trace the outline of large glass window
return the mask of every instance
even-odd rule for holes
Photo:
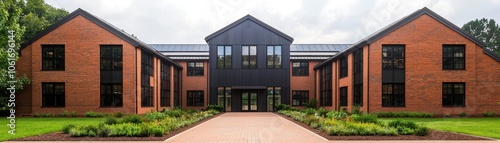
[[[292,91],[292,105],[295,106],[302,106],[306,105],[309,101],[308,102],[309,96],[309,94],[307,90],[305,91]]]
[[[292,76],[309,76],[309,63],[306,61],[302,61],[304,62],[292,62]]]
[[[174,80],[173,78],[174,82],[174,106],[180,106],[181,100],[180,102],[181,98],[181,96],[179,90],[180,92],[180,86],[181,88],[180,83],[180,70],[176,69],[174,69]]]
[[[65,70],[65,52],[64,45],[42,45],[42,70]]]
[[[144,107],[152,107],[153,105],[153,93],[154,89],[153,88],[150,84],[150,77],[154,75],[153,66],[153,56],[148,53],[144,51],[143,51],[141,55],[142,58],[141,62],[142,70],[141,77],[141,106]]]
[[[170,83],[170,65],[169,65],[164,62],[162,62],[161,67],[161,89],[160,102],[160,106],[164,107],[169,106],[170,106],[170,90],[171,92]]]
[[[42,83],[42,107],[64,107],[65,105],[65,83]]]
[[[187,76],[203,76],[204,74],[204,66],[203,62],[187,62]]]
[[[465,69],[465,45],[443,45],[443,63],[442,61],[443,66],[443,70],[461,70]]]
[[[225,109],[225,111],[231,111],[231,87],[218,87],[218,105],[223,106]]]
[[[257,47],[255,46],[242,46],[242,68],[257,68]]]
[[[101,46],[100,53],[100,59],[101,57],[100,63],[101,67],[101,71],[121,71],[123,66],[122,59],[122,46],[117,46],[119,45],[115,46]]]
[[[354,70],[353,71],[354,78],[353,91],[353,105],[358,106],[363,106],[363,50],[362,48],[353,52],[353,55],[354,59],[353,66]]]
[[[340,97],[339,102],[340,106],[348,106],[348,91],[347,89],[349,88],[345,87],[341,87],[339,91],[340,91],[340,95],[339,99]]]
[[[102,108],[103,107],[119,107],[123,106],[123,100],[122,96],[123,92],[123,88],[121,83],[117,84],[106,84],[102,83],[101,86],[101,99],[100,99]]]
[[[404,69],[405,67],[405,51],[404,46],[394,46],[386,45],[388,46],[383,46],[382,57],[382,65],[383,69]]]
[[[281,46],[267,46],[267,68],[281,68],[282,53]]]
[[[332,106],[332,66],[329,64],[321,69],[320,72],[320,106]]]
[[[403,83],[398,84],[394,83],[384,83],[382,86],[382,106],[385,107],[404,107],[405,105],[405,84]]]
[[[445,83],[447,82],[443,83],[442,92],[443,93],[442,98],[442,105],[446,107],[450,107],[454,106],[463,107],[465,106],[465,83]]]
[[[274,111],[276,106],[280,104],[281,104],[281,87],[268,87],[267,90],[267,100],[268,104],[267,107],[267,111]]]
[[[204,106],[204,91],[187,91],[187,106]]]
[[[339,61],[339,78],[347,77],[348,75],[348,65],[347,56],[344,56],[340,58]]]
[[[232,58],[231,46],[218,46],[217,49],[217,53],[218,57],[217,62],[217,68],[220,69],[228,69],[232,68],[231,60]]]

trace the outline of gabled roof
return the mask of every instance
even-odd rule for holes
[[[250,15],[247,15],[243,17],[230,24],[215,32],[209,35],[205,38],[206,43],[207,42],[213,38],[219,35],[236,26],[244,22],[244,21],[249,20],[254,22],[263,27],[280,36],[286,39],[291,42],[295,41],[294,40],[293,38],[278,30],[265,23]]]
[[[332,51],[342,51],[347,48],[353,45],[351,44],[291,44],[290,47],[290,51],[293,52],[315,52]]]
[[[120,29],[105,21],[93,15],[82,9],[78,8],[78,9],[69,14],[45,29],[36,35],[31,39],[21,44],[20,52],[23,48],[24,48],[36,41],[45,35],[56,29],[60,26],[76,17],[80,15],[91,21],[97,25],[115,35],[125,41],[136,47],[140,48],[143,50],[147,51],[152,54],[161,59],[166,61],[175,66],[178,68],[182,69],[181,65],[164,56],[160,53],[152,48],[150,46]]]
[[[315,69],[319,68],[339,58],[352,52],[357,49],[361,48],[366,45],[370,44],[385,36],[395,30],[403,26],[417,18],[425,14],[426,14],[463,36],[468,39],[472,41],[483,48],[486,52],[487,48],[485,43],[477,39],[473,36],[463,30],[449,21],[439,15],[426,7],[418,10],[407,16],[400,19],[368,36],[365,38],[357,42],[353,45],[345,50],[336,55],[317,65],[313,68]],[[491,56],[495,59],[500,62],[498,55],[492,54],[492,51],[490,54],[486,53]]]

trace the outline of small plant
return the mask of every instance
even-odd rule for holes
[[[317,100],[314,98],[312,99],[306,104],[306,108],[317,109]]]
[[[346,112],[344,112],[340,111],[340,112],[335,111],[331,111],[329,112],[325,115],[329,118],[335,119],[338,120],[343,120],[349,116]]]
[[[427,136],[429,133],[430,129],[428,127],[422,126],[420,126],[416,128],[415,131],[415,135],[420,136]]]
[[[305,108],[307,109],[301,111],[304,113],[306,113],[306,115],[314,115],[316,112],[316,110],[312,108]]]
[[[393,127],[396,128],[400,127],[404,127],[412,129],[416,129],[417,128],[417,124],[413,121],[409,121],[397,120],[392,120],[394,121],[390,121],[388,124],[389,127]]]
[[[379,124],[379,123],[378,119],[376,115],[364,114],[356,114],[351,116],[353,120],[354,121],[362,123],[370,123]]]
[[[37,113],[34,113],[32,117],[37,118],[41,116]]]
[[[136,115],[128,115],[130,116],[125,116],[123,120],[124,123],[131,123],[138,124],[143,122],[142,118],[140,117],[142,116]]]
[[[85,117],[90,117],[94,118],[99,117],[103,117],[103,114],[102,113],[92,112],[94,111],[89,111],[84,114]]]
[[[496,114],[493,112],[483,112],[483,116],[486,117],[492,117]]]
[[[326,117],[326,114],[330,111],[323,109],[325,108],[321,108],[317,110],[316,111],[318,116],[325,117]]]
[[[117,124],[118,122],[116,118],[114,117],[107,117],[104,122],[104,123],[108,125]]]
[[[120,118],[124,116],[124,113],[122,112],[117,112],[115,115],[115,117]]]
[[[465,112],[461,112],[460,115],[460,117],[466,117],[467,115],[467,113]]]
[[[68,117],[69,113],[68,111],[64,110],[63,111],[63,112],[59,114],[59,117]]]
[[[68,134],[71,129],[75,127],[75,125],[73,124],[66,124],[68,125],[64,125],[62,131],[64,134]]]
[[[354,107],[353,105],[352,114],[362,114],[362,112],[360,110],[361,107],[357,105],[355,105]]]
[[[159,121],[165,118],[167,116],[163,113],[159,112],[153,112],[151,113],[146,113],[145,116],[146,121],[150,122],[155,121]]]
[[[220,105],[212,104],[210,106],[209,104],[206,108],[206,110],[217,110],[215,111],[223,112],[224,111],[224,107]]]
[[[76,111],[72,111],[71,114],[72,117],[77,117],[78,115]]]

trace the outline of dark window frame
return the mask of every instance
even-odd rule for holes
[[[100,106],[103,107],[123,107],[123,88],[122,83],[101,83],[100,89]],[[111,98],[111,102],[107,102],[105,101],[110,100],[106,98]]]
[[[187,62],[187,76],[204,76],[204,62],[194,61],[189,61],[191,62]],[[201,63],[201,67],[200,65]]]
[[[405,107],[406,104],[404,103],[406,102],[405,95],[405,88],[406,88],[404,83],[383,83],[382,86],[382,107]],[[403,102],[402,104],[398,104],[395,102],[399,99],[396,98],[400,98],[401,101],[401,98]],[[395,90],[396,88],[394,87],[398,87],[397,90]],[[389,88],[390,86],[390,90]],[[384,99],[385,97],[385,101]]]
[[[466,86],[465,82],[443,82],[442,85],[442,106],[445,107],[465,107],[466,105]],[[449,98],[450,102],[451,105],[445,104],[445,103],[448,98]],[[457,91],[461,89],[459,88],[457,89],[456,87],[457,85],[461,85],[462,86],[461,91]],[[451,89],[447,89],[448,86],[446,85],[450,85],[451,87]]]
[[[100,48],[100,67],[101,71],[122,71],[123,67],[123,49],[121,45],[101,45]],[[115,52],[118,51],[120,52]]]
[[[406,67],[406,62],[405,60],[406,56],[405,51],[406,53],[406,46],[404,45],[382,45],[382,69],[386,70],[390,69],[395,70],[405,69]]]
[[[292,76],[309,76],[309,62],[307,61],[295,61],[297,62],[292,62]]]
[[[319,103],[320,101],[320,106],[332,106],[332,95],[333,97],[332,88],[332,65],[330,64],[325,66],[320,70],[320,98]]]
[[[343,78],[348,76],[348,61],[347,57],[349,56],[345,55],[347,56],[341,56],[343,57],[339,58],[339,79]]]
[[[202,90],[187,90],[187,106],[193,107],[194,106],[204,106],[204,91]]]
[[[56,108],[61,107],[65,107],[65,83],[63,82],[43,82],[41,83],[42,89],[42,107],[47,107],[51,108],[54,107]],[[60,86],[62,85],[63,87],[63,93],[58,93],[56,86]],[[53,104],[47,105],[47,104],[52,101],[46,101],[52,98],[54,99]],[[48,85],[52,85],[50,89],[49,89]],[[46,91],[49,90],[51,91]]]
[[[245,45],[241,47],[242,51],[242,63],[241,68],[244,69],[256,69],[257,67],[257,48],[258,50],[257,46],[253,45]],[[252,51],[252,49],[253,47],[255,52],[253,55]],[[247,50],[245,52],[245,46]],[[251,64],[253,62],[256,64]]]
[[[348,87],[340,87],[339,90],[339,105],[342,106],[348,106]]]
[[[141,107],[152,107],[154,106],[153,99],[154,88],[150,85],[150,79],[154,74],[154,58],[151,54],[144,51],[142,51],[141,56],[141,103]]]
[[[354,80],[353,85],[353,89],[352,93],[353,97],[353,105],[356,106],[363,106],[363,57],[363,48],[356,50],[353,53],[353,78]]]
[[[43,71],[64,71],[65,69],[65,45],[42,45],[42,57],[41,66]],[[48,52],[52,52],[52,54],[48,54]],[[51,64],[48,63],[53,63]]]
[[[307,105],[307,104],[309,101],[309,91],[307,90],[293,90],[292,93],[292,106],[303,106]]]
[[[465,50],[466,46],[464,45],[443,45],[442,48],[442,59],[443,57],[442,65],[442,69],[445,70],[465,70],[466,68],[466,52]],[[457,56],[462,56],[460,57],[455,57]]]
[[[171,81],[170,77],[171,73],[171,65],[167,64],[166,62],[162,61],[161,64],[161,78],[161,83],[160,104],[161,107],[166,107],[172,105],[170,104],[171,92],[171,85],[170,81]]]
[[[283,50],[283,46],[279,45],[269,45],[267,46],[266,47],[266,68],[269,69],[280,69],[282,68],[283,54],[282,56]],[[276,52],[278,48],[279,46],[280,52]],[[269,53],[269,49],[272,49],[272,53]]]
[[[180,81],[181,74],[180,76],[181,72],[181,71],[177,69],[174,69],[174,80],[173,78],[174,82],[174,106],[177,107],[181,105],[181,95],[180,90],[181,92],[181,82],[180,84],[181,80]]]
[[[232,46],[228,45],[218,45],[217,48],[217,69],[231,69],[232,67]],[[219,54],[220,50],[221,47],[222,49],[222,54],[223,55]]]

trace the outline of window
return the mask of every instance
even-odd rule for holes
[[[465,45],[443,45],[443,70],[464,70],[465,68]]]
[[[275,111],[276,106],[280,104],[281,104],[281,87],[267,87],[267,111]]]
[[[292,76],[309,76],[309,65],[307,61],[303,61],[305,62],[292,62]]]
[[[65,52],[64,45],[42,45],[42,70],[65,70]]]
[[[170,106],[170,90],[171,92],[170,83],[170,65],[169,65],[164,62],[162,62],[161,67],[161,86],[160,105],[162,107]]]
[[[232,57],[231,54],[231,46],[218,46],[217,49],[217,53],[218,57],[217,62],[217,68],[220,69],[228,69],[232,68],[231,61]]]
[[[465,83],[443,83],[442,91],[443,93],[442,98],[442,102],[443,106],[448,107],[458,106],[459,107],[465,107]]]
[[[354,83],[353,86],[353,105],[358,106],[363,106],[363,49],[358,49],[353,52],[353,59],[354,57],[353,68]]]
[[[383,46],[382,55],[382,65],[383,69],[404,69],[405,67],[405,62],[404,55],[405,51],[404,46],[391,46],[385,45]]]
[[[123,101],[122,94],[123,88],[121,83],[119,84],[102,84],[101,82],[101,94],[100,105],[104,107],[119,107],[123,106]]]
[[[152,107],[153,105],[153,93],[154,89],[153,88],[150,84],[150,77],[153,76],[154,73],[153,68],[153,56],[143,51],[141,55],[142,60],[141,61],[142,70],[141,77],[141,107]]]
[[[307,104],[308,102],[309,96],[308,91],[292,91],[292,105],[295,106],[303,106]]]
[[[404,83],[400,84],[390,83],[386,83],[382,85],[382,106],[385,107],[404,107],[405,105],[405,85]]]
[[[339,61],[339,78],[347,77],[348,73],[348,65],[347,56],[344,56],[340,58]]]
[[[42,83],[42,107],[64,107],[65,105],[65,83]]]
[[[116,71],[121,71],[123,66],[122,65],[122,47],[120,46],[101,46],[100,53],[100,58],[101,71],[107,71],[105,70]]]
[[[339,102],[340,106],[348,106],[348,91],[347,89],[349,88],[345,87],[341,87],[339,91],[340,93]]]
[[[218,98],[217,96],[218,105],[223,106],[225,110],[223,111],[231,111],[231,87],[218,87]]]
[[[203,76],[204,74],[203,62],[187,62],[187,76]]]
[[[281,54],[282,56],[281,50],[281,46],[267,46],[267,68],[281,68],[281,57],[282,59]]]
[[[204,106],[204,91],[187,91],[187,106]]]
[[[332,68],[331,63],[320,70],[320,106],[332,106]]]
[[[174,106],[180,106],[180,92],[179,94],[180,88],[180,74],[179,76],[180,71],[178,69],[174,69],[174,80],[173,78],[174,82]]]
[[[257,68],[257,47],[255,46],[242,46],[242,68]]]

